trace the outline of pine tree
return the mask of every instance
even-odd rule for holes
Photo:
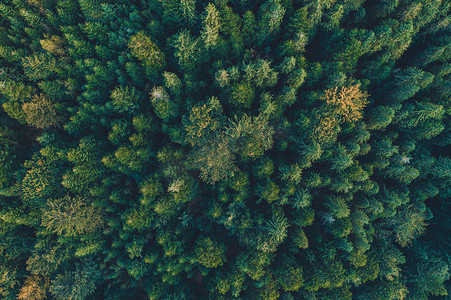
[[[17,299],[23,300],[27,299],[32,300],[41,300],[46,298],[46,290],[48,289],[49,285],[48,279],[36,275],[26,277],[24,284],[21,288],[19,293]]]
[[[88,260],[89,261],[83,261],[82,264],[75,263],[75,271],[69,271],[59,275],[52,282],[50,289],[53,296],[57,299],[69,299],[80,300],[84,299],[89,295],[93,293],[96,287],[96,281],[100,279],[101,274],[97,267],[93,262]]]
[[[420,235],[423,234],[427,225],[424,214],[417,209],[413,207],[404,207],[398,214],[388,222],[393,225],[393,228],[396,235],[396,240],[402,247],[406,247],[408,245],[416,238]]]
[[[342,87],[338,91],[338,87],[331,89],[326,90],[324,96],[321,98],[326,101],[326,103],[332,107],[335,114],[343,117],[345,121],[350,122],[357,121],[363,117],[362,112],[363,108],[367,105],[368,101],[369,93],[360,91],[360,83],[356,84]]]
[[[226,247],[223,245],[207,237],[203,239],[198,239],[196,242],[196,248],[194,249],[196,262],[197,262],[208,268],[215,268],[222,265],[226,262],[226,258],[224,254]]]
[[[139,97],[139,93],[132,86],[131,88],[127,86],[126,88],[121,87],[117,87],[112,91],[111,96],[113,106],[117,112],[124,113],[124,112],[133,113],[137,108],[137,104]]]
[[[213,4],[209,3],[204,10],[206,15],[204,21],[203,29],[201,35],[203,39],[206,48],[208,49],[217,45],[219,37],[219,30],[221,25],[221,21],[219,16],[219,12]]]
[[[277,32],[279,29],[286,11],[284,7],[281,5],[279,0],[269,0],[263,4],[260,8],[259,14],[260,16],[258,25],[259,31],[257,34],[257,37],[260,44],[262,44],[268,36]]]
[[[56,72],[58,67],[57,62],[54,58],[44,54],[39,54],[41,55],[36,55],[25,57],[22,62],[23,68],[26,75],[32,80],[39,80],[48,78]]]
[[[135,35],[131,36],[129,41],[128,46],[132,55],[142,62],[148,72],[152,73],[161,69],[166,65],[165,56],[164,54],[151,39],[144,31],[140,31]]]
[[[183,25],[191,25],[195,23],[197,18],[196,13],[196,0],[162,0],[161,3],[163,7],[164,11],[163,16],[164,21],[169,25],[176,24],[180,26]]]
[[[190,166],[200,170],[200,177],[208,183],[214,183],[225,178],[229,177],[236,167],[234,163],[235,157],[232,151],[233,150],[232,146],[227,138],[222,135],[211,140],[208,140],[200,146],[195,149],[191,156],[189,163]]]
[[[200,54],[198,44],[199,40],[193,37],[188,30],[183,30],[178,33],[172,37],[172,41],[171,45],[175,50],[174,55],[181,70],[189,73],[195,69]]]
[[[50,232],[72,236],[91,232],[101,227],[103,223],[103,218],[99,209],[90,204],[84,199],[79,196],[75,197],[71,197],[68,195],[60,199],[54,199],[48,200],[46,206],[42,212],[42,225],[47,228]]]
[[[193,107],[190,114],[188,119],[185,123],[185,129],[187,134],[185,139],[192,145],[198,144],[202,144],[204,140],[214,136],[215,132],[219,129],[220,123],[215,117],[215,112],[211,106],[204,105],[200,106]]]

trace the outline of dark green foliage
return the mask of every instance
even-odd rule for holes
[[[86,299],[87,296],[93,293],[96,287],[96,282],[100,277],[101,275],[94,262],[88,261],[81,264],[76,264],[74,271],[67,272],[62,275],[58,275],[51,285],[50,291],[56,299],[72,299],[77,300]]]
[[[5,0],[0,3],[0,257],[0,299],[26,299],[287,299],[432,299],[449,295],[451,166],[450,149],[451,46],[449,1],[327,0],[214,0]]]

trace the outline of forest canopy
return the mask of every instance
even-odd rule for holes
[[[0,11],[0,298],[5,300],[192,299],[260,299],[264,300],[325,299],[345,300],[438,299],[450,293],[451,197],[451,1],[441,0],[73,0],[1,0]]]

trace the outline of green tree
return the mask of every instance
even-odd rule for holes
[[[131,36],[129,41],[128,46],[132,55],[142,62],[149,74],[158,71],[163,68],[166,64],[165,55],[152,40],[144,31],[140,31],[135,35]]]
[[[417,209],[413,207],[405,207],[399,211],[397,215],[393,217],[389,220],[389,223],[392,224],[394,230],[396,240],[403,248],[410,244],[413,240],[417,238],[422,234],[423,234],[427,225],[424,214]]]
[[[226,247],[222,244],[215,241],[207,237],[208,238],[201,238],[196,241],[196,247],[194,250],[194,255],[195,261],[208,268],[215,268],[222,265],[226,262],[226,258],[224,254]]]
[[[57,299],[69,299],[80,300],[84,299],[95,291],[96,285],[96,281],[100,279],[101,273],[96,265],[91,261],[85,261],[80,264],[76,262],[74,271],[68,271],[57,276],[55,280],[52,281],[50,289],[53,296]]]
[[[279,29],[286,11],[286,10],[281,4],[279,0],[268,0],[260,7],[259,11],[260,19],[259,17],[258,27],[259,31],[257,35],[260,45],[271,35],[276,33]]]
[[[220,15],[219,17],[219,12],[213,4],[209,3],[205,9],[205,16],[203,28],[201,35],[204,42],[206,48],[208,49],[217,45],[219,37],[219,31],[221,24]]]
[[[128,87],[128,86],[124,88],[122,87],[117,87],[112,91],[111,96],[113,106],[115,110],[121,113],[127,112],[132,114],[137,108],[138,104],[139,94],[134,87]]]
[[[214,108],[205,104],[200,106],[193,107],[190,113],[189,118],[185,121],[186,139],[191,145],[200,144],[206,139],[207,139],[214,135],[217,130],[219,129],[220,123],[215,117],[215,113]]]
[[[229,177],[236,167],[234,163],[235,157],[233,153],[233,148],[228,139],[222,135],[214,139],[207,141],[193,151],[190,158],[189,165],[194,168],[195,168],[201,171],[200,177],[208,183],[214,183],[226,178]]]
[[[42,225],[50,231],[60,235],[62,234],[70,236],[92,232],[97,229],[103,226],[103,218],[100,210],[89,203],[83,198],[79,196],[73,197],[66,195],[65,197],[58,199],[52,199],[48,200],[46,205],[43,209],[42,214]]]
[[[194,38],[189,31],[185,29],[173,36],[171,44],[174,49],[174,55],[181,70],[188,72],[192,72],[195,68],[199,59],[200,52],[198,44],[199,40]]]

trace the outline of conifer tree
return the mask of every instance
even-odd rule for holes
[[[87,233],[91,232],[102,226],[103,220],[102,216],[99,210],[93,206],[87,203],[87,201],[79,196],[74,198],[68,195],[60,199],[54,199],[48,200],[46,206],[43,210],[42,217],[42,225],[50,231],[60,235],[62,234],[70,236],[78,234]]]

